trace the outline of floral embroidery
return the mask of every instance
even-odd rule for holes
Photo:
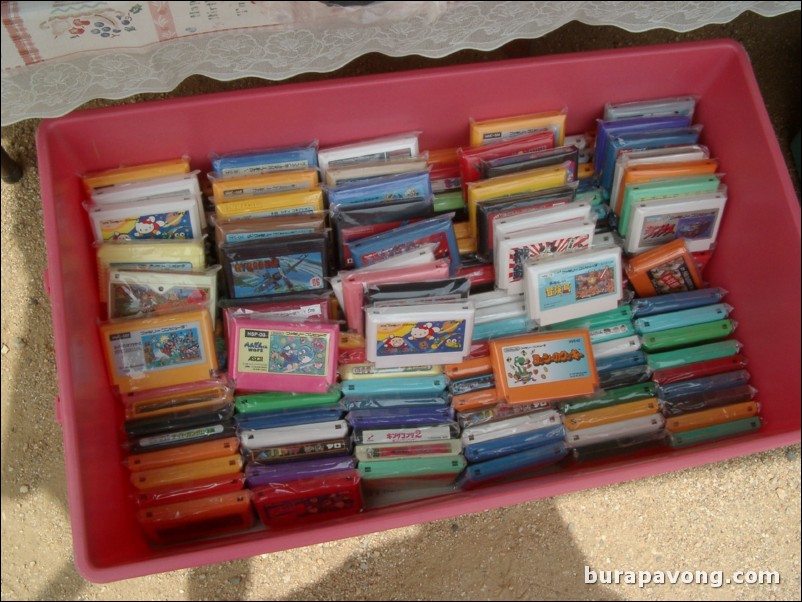
[[[143,10],[141,4],[135,4],[126,12],[109,8],[67,16],[51,16],[46,23],[42,23],[41,28],[51,30],[55,39],[66,33],[73,39],[88,35],[104,38],[112,38],[117,37],[123,33],[137,31],[133,23],[134,16]]]

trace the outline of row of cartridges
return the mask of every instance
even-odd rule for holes
[[[130,455],[127,458],[141,519],[155,542],[187,538],[188,533],[164,527],[180,516],[198,517],[209,499],[231,502],[227,510],[244,519],[239,528],[250,527],[251,503],[266,528],[280,529],[387,505],[450,493],[502,480],[569,468],[575,462],[601,461],[616,454],[657,453],[751,432],[762,426],[741,343],[727,338],[732,326],[723,326],[732,307],[721,301],[726,292],[716,288],[636,300],[613,313],[599,314],[586,326],[599,384],[605,385],[586,395],[570,395],[555,403],[551,397],[537,399],[538,373],[559,370],[560,364],[575,361],[528,351],[573,331],[561,324],[551,332],[491,340],[490,355],[447,365],[377,368],[373,363],[352,363],[339,366],[341,382],[323,393],[257,392],[236,394],[230,381],[208,381],[178,388],[165,396],[163,390],[129,395],[127,415],[135,416],[139,407],[160,413],[159,419],[134,418],[126,422]],[[498,383],[530,383],[530,392],[514,403],[507,401]],[[208,512],[225,512],[226,504],[209,506]],[[511,351],[517,361],[505,362]]]

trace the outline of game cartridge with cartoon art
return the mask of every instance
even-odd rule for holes
[[[539,400],[557,400],[595,394],[599,381],[588,331],[584,329],[577,329],[533,334],[490,341],[491,359],[497,387],[508,403],[526,403]]]
[[[319,322],[286,322],[262,319],[254,315],[235,315],[230,322],[228,335],[230,355],[229,364],[229,377],[235,381],[238,389],[253,391],[281,391],[305,393],[325,393],[336,380],[339,337],[339,324]]]
[[[100,330],[112,384],[118,386],[121,393],[151,389],[208,379],[212,377],[217,369],[217,359],[215,351],[211,319],[208,309],[195,310],[150,317],[109,322],[101,325]]]
[[[465,301],[460,303],[443,303],[418,306],[374,307],[366,309],[366,326],[367,358],[379,367],[400,366],[411,366],[423,364],[437,365],[461,362],[469,353],[473,330],[474,308],[472,302]]]

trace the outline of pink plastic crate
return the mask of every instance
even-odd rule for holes
[[[800,207],[745,51],[733,41],[714,41],[565,55],[274,87],[86,111],[43,122],[37,135],[60,394],[57,411],[62,423],[76,566],[88,580],[103,582],[244,557],[469,513],[723,460],[800,441]],[[322,147],[381,135],[420,130],[422,149],[467,145],[469,117],[481,119],[567,106],[569,133],[591,129],[606,103],[683,94],[700,96],[695,121],[704,124],[702,140],[721,161],[730,194],[717,248],[706,274],[712,283],[726,288],[740,325],[738,331],[763,408],[765,428],[757,434],[705,446],[583,466],[539,478],[376,511],[284,534],[257,530],[212,541],[157,548],[148,544],[128,501],[128,478],[118,440],[120,413],[109,386],[96,327],[99,315],[90,228],[85,214],[79,173],[189,155],[194,168],[209,169],[207,153],[292,144],[318,138]]]

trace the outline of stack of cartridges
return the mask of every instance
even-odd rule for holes
[[[131,473],[131,482],[135,491],[134,498],[139,509],[137,517],[153,542],[167,543],[195,537],[200,534],[211,535],[250,527],[253,520],[248,492],[244,491],[243,464],[233,419],[232,388],[224,378],[130,394],[123,398],[125,409],[125,430],[128,437],[126,464]]]
[[[566,457],[565,432],[556,404],[561,399],[585,398],[598,390],[598,379],[593,360],[593,351],[586,330],[576,329],[522,335],[490,340],[488,357],[471,359],[459,365],[446,367],[452,377],[451,390],[456,393],[451,402],[459,411],[459,419],[464,428],[461,436],[468,465],[460,480],[461,488],[469,488],[500,479],[533,473],[554,465]],[[460,392],[476,383],[486,387],[491,381],[494,387],[467,393]]]
[[[552,409],[544,410],[540,409],[503,418],[503,412],[497,413],[497,418],[465,428],[461,434],[465,456],[470,464],[461,478],[460,485],[465,489],[491,481],[521,473],[530,474],[559,461],[567,454],[563,440],[565,431],[557,411]]]
[[[470,235],[474,238],[477,259],[493,266],[495,288],[512,296],[522,293],[524,266],[529,259],[544,255],[556,255],[577,248],[589,248],[597,214],[588,202],[576,202],[581,178],[587,182],[588,170],[578,167],[590,157],[581,151],[588,148],[585,136],[565,137],[566,111],[552,110],[533,114],[471,122],[470,145],[458,149],[460,175],[465,196],[467,220]],[[531,328],[524,312],[517,309],[497,316],[491,313],[479,323],[488,325],[479,332],[478,340],[524,332]],[[493,321],[503,321],[501,334],[491,335]],[[583,199],[601,201],[601,196],[587,196],[586,191],[593,186],[584,186]]]
[[[340,365],[340,374],[346,418],[353,429],[354,451],[365,492],[372,499],[399,499],[392,494],[402,489],[423,489],[451,486],[465,464],[459,439],[459,427],[446,396],[447,379],[443,374],[443,364],[462,360],[471,350],[474,308],[468,297],[472,285],[466,277],[449,277],[450,263],[441,259],[407,268],[359,270],[345,276],[342,281],[343,306],[353,331],[364,331],[366,363]]]
[[[556,445],[562,436],[562,428],[553,412],[547,412],[553,405],[546,401],[536,401],[514,404],[507,404],[496,386],[490,356],[468,359],[460,364],[447,366],[446,371],[450,378],[451,402],[456,411],[461,428],[465,456],[470,465],[461,479],[461,487],[469,487],[524,471],[530,472],[549,464],[561,457],[561,449]]]
[[[492,410],[497,407],[500,401],[499,393],[496,387],[489,356],[485,355],[477,357],[471,357],[459,363],[446,365],[444,369],[449,379],[448,389],[450,403],[455,412],[460,424],[463,428],[471,423],[472,417]]]
[[[310,460],[350,454],[348,425],[342,420],[344,413],[338,402],[340,398],[339,390],[335,389],[330,392],[319,394],[311,393],[303,394],[299,393],[265,392],[239,395],[235,397],[237,428],[245,459],[250,464],[270,464],[301,460]]]
[[[526,271],[541,265],[541,261],[552,261],[559,257],[570,255],[575,258],[578,251],[591,250],[596,227],[590,204],[573,202],[567,204],[495,220],[494,225],[494,262],[496,278],[496,287],[511,294],[523,292],[526,288],[525,275]],[[545,320],[534,306],[530,314],[534,314],[535,319]],[[608,279],[613,280],[617,274],[611,273]],[[531,300],[535,302],[541,298],[535,295]],[[538,281],[535,276],[533,287],[534,291]],[[593,257],[597,263],[601,258]],[[551,307],[546,303],[544,309]],[[619,287],[615,293],[620,293]]]
[[[677,448],[758,430],[761,426],[760,405],[754,398],[757,390],[748,384],[750,373],[744,369],[746,361],[740,354],[727,358],[696,363],[684,367],[684,374],[680,374],[678,369],[658,371],[653,376],[659,383],[657,392],[663,414],[666,418],[666,427],[671,447]],[[684,380],[671,381],[674,378],[684,378]]]
[[[749,383],[750,375],[746,369],[748,360],[740,353],[741,345],[735,340],[723,340],[735,330],[736,323],[729,317],[733,308],[722,301],[726,291],[715,288],[634,301],[636,328],[649,352],[648,360],[654,371],[651,377],[657,386],[657,396],[665,419],[669,446],[677,448],[753,431],[761,428],[760,405],[754,398],[756,391]]]
[[[702,126],[691,124],[697,102],[694,97],[687,96],[661,100],[611,104],[606,105],[604,120],[600,121],[596,143],[597,160],[595,167],[605,198],[616,218],[617,230],[623,239],[622,246],[627,254],[640,253],[680,237],[684,239],[690,251],[701,253],[708,251],[714,246],[727,198],[727,189],[723,184],[718,161],[710,156],[710,150],[698,142]]]
[[[704,361],[731,357],[738,354],[743,346],[736,340],[728,337],[735,329],[736,323],[727,317],[731,308],[722,301],[727,292],[719,288],[706,288],[656,297],[635,299],[631,302],[635,327],[641,334],[642,346],[645,351],[649,368],[653,371],[679,367]],[[662,325],[669,326],[665,330],[649,331]],[[695,320],[707,320],[693,325]],[[682,310],[695,310],[688,313]]]
[[[536,401],[514,405],[506,404],[496,386],[490,356],[473,357],[459,364],[445,365],[445,372],[449,379],[449,396],[451,405],[454,409],[461,429],[466,429],[470,427],[498,421],[550,408],[551,404],[545,401]]]
[[[216,248],[229,296],[235,299],[261,298],[290,293],[320,292],[326,289],[325,279],[328,274],[330,234],[324,223],[324,195],[317,168],[317,143],[291,147],[270,149],[248,153],[237,153],[212,157],[213,172],[207,175],[211,183],[214,208],[212,219],[215,225]]]
[[[363,499],[358,474],[354,467],[354,461],[349,455],[329,458],[267,465],[249,464],[246,468],[246,482],[251,491],[253,504],[263,524],[269,529],[276,530],[352,515],[363,510]]]
[[[473,341],[485,341],[503,336],[510,336],[527,332],[533,328],[533,324],[527,313],[523,292],[511,294],[500,290],[495,290],[489,292],[477,294],[471,296],[475,309]]]
[[[378,368],[372,364],[356,364],[341,367],[342,386],[344,394],[342,405],[348,412],[346,419],[353,429],[354,455],[366,494],[376,495],[387,491],[451,485],[465,465],[459,438],[459,427],[446,396],[447,380],[440,365],[394,368]]]
[[[92,228],[97,259],[100,302],[106,303],[107,317],[114,318],[153,313],[157,305],[164,305],[168,300],[173,307],[200,300],[179,287],[191,287],[196,283],[177,274],[174,281],[160,281],[161,288],[153,287],[154,281],[144,277],[140,283],[135,277],[130,281],[120,278],[121,285],[148,287],[143,293],[126,294],[131,288],[114,289],[110,282],[109,270],[118,268],[127,274],[134,270],[141,270],[150,274],[164,271],[203,273],[206,267],[203,240],[207,224],[197,171],[191,171],[189,158],[183,158],[87,174],[82,177],[87,199],[84,204]]]
[[[665,421],[660,413],[653,383],[647,382],[609,389],[591,399],[566,402],[562,404],[563,423],[566,429],[565,440],[575,459],[581,461],[591,460],[646,447],[661,444],[664,437]]]
[[[340,269],[365,268],[428,242],[437,242],[434,249],[437,259],[450,259],[452,276],[459,267],[460,250],[453,224],[454,213],[438,211],[435,207],[427,153],[419,153],[418,132],[410,132],[321,150],[318,156],[321,170],[326,181],[326,190],[332,226],[335,234]]]
[[[356,512],[363,508],[358,476],[352,459],[348,423],[343,419],[344,411],[339,403],[340,391],[335,388],[325,393],[305,393],[263,392],[235,396],[237,428],[243,455],[246,461],[245,476],[256,509],[265,526],[276,529]]]

